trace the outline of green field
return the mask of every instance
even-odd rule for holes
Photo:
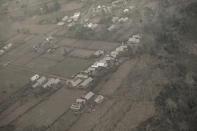
[[[0,70],[0,87],[1,85],[0,92],[0,100],[2,100],[7,97],[10,96],[12,96],[10,95],[26,85],[28,83],[29,79],[33,74],[31,72],[24,70],[11,67],[10,67],[2,70]]]
[[[67,77],[72,76],[72,75],[81,71],[86,68],[94,62],[90,60],[79,59],[77,58],[72,58],[68,57],[66,58],[61,62],[54,66],[49,69],[49,71],[50,73],[55,75],[59,75],[63,77]]]

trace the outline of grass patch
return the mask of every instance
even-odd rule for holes
[[[53,74],[62,76],[63,77],[69,77],[76,73],[77,73],[83,70],[84,69],[85,69],[94,62],[92,60],[88,60],[75,58],[68,57],[66,58],[61,62],[51,68],[50,68],[49,72]]]

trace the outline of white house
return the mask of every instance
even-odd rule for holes
[[[4,50],[7,50],[11,48],[13,44],[11,43],[8,44],[3,47]]]
[[[104,96],[100,95],[98,95],[94,101],[94,102],[98,104],[103,102],[104,98]]]
[[[75,87],[79,85],[82,81],[81,79],[78,79],[74,80],[69,80],[68,83],[73,87]]]
[[[88,78],[81,83],[80,86],[80,87],[84,88],[88,86],[93,80],[94,79],[90,77]]]
[[[31,82],[34,82],[40,78],[41,77],[37,74],[36,74],[30,78]]]
[[[0,56],[4,54],[5,51],[4,50],[0,50]]]
[[[84,96],[84,100],[85,98],[88,102],[95,94],[94,93],[90,91],[91,92],[89,92]]]
[[[74,13],[75,14],[71,17],[73,20],[74,21],[78,21],[78,20],[80,16],[80,12],[78,12]]]

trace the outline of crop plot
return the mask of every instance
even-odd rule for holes
[[[23,87],[29,82],[29,78],[32,74],[31,72],[24,70],[16,68],[9,67],[3,70],[0,70],[0,86],[1,84],[0,93],[0,100],[2,100],[18,90]]]
[[[49,68],[56,65],[57,61],[56,61],[49,59],[39,58],[41,57],[37,58],[33,60],[26,65],[29,69],[30,68],[35,71],[40,72],[46,72],[50,69]]]
[[[84,58],[89,58],[95,51],[83,49],[73,49],[75,50],[71,52],[70,55],[70,56]]]
[[[76,58],[66,57],[63,61],[50,68],[49,67],[49,71],[48,69],[49,73],[51,73],[55,75],[58,75],[63,77],[67,77],[71,76],[76,73],[86,68],[91,64],[93,63],[92,61],[83,59]]]

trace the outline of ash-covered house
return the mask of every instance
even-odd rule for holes
[[[87,74],[83,73],[80,73],[76,75],[75,78],[86,79],[89,77]]]
[[[57,79],[53,78],[49,78],[49,80],[41,87],[45,88],[50,87],[55,87],[60,83],[60,79],[56,78]]]
[[[77,87],[83,80],[79,78],[75,79],[69,80],[68,79],[67,84],[70,88],[71,87]]]
[[[118,47],[117,48],[109,54],[115,59],[117,59],[120,55],[128,50],[128,46],[124,45],[122,45]]]
[[[103,55],[104,53],[104,51],[103,50],[99,50],[95,52],[94,55],[95,57],[99,57]]]
[[[128,39],[127,44],[139,44],[140,42],[141,36],[139,34],[135,34],[137,35],[134,35]]]
[[[0,50],[0,56],[4,54],[6,52],[4,50]]]
[[[30,78],[31,83],[32,82],[33,82],[37,81],[40,77],[38,74],[36,74],[34,75]]]
[[[31,86],[34,88],[39,87],[37,86],[42,86],[47,80],[47,78],[43,76],[37,80],[37,82],[33,85]]]
[[[81,97],[87,101],[87,102],[91,100],[95,94],[96,93],[94,93],[90,91],[91,92],[88,92],[85,96]]]
[[[90,67],[84,71],[82,72],[90,76],[94,76],[97,72],[96,68]]]
[[[84,88],[82,89],[88,88],[93,81],[93,78],[90,77],[86,79],[79,85],[79,88]]]
[[[104,96],[100,95],[99,95],[95,98],[94,102],[97,104],[99,104],[103,102],[104,100]]]
[[[14,44],[10,43],[6,45],[2,48],[6,51],[9,50],[13,45]]]

